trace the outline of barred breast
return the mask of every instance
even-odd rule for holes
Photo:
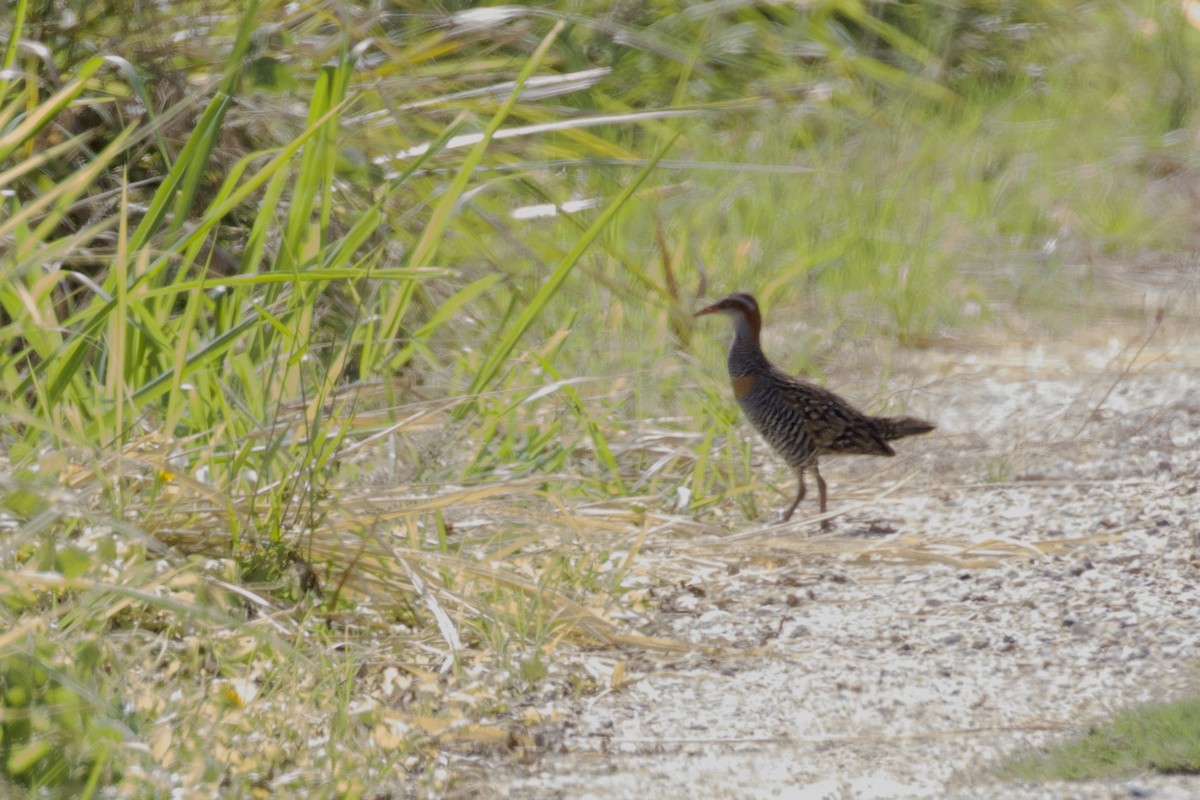
[[[775,387],[767,380],[748,376],[741,379],[742,387],[735,386],[735,394],[739,388],[744,389],[737,395],[737,400],[744,414],[773,449],[793,468],[801,469],[815,462],[817,453],[816,445],[807,428],[806,421],[800,410],[784,401]]]

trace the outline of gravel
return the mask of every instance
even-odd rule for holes
[[[936,435],[902,444],[895,460],[830,461],[831,507],[846,509],[831,540],[845,546],[816,556],[790,555],[769,542],[817,535],[815,523],[778,529],[767,538],[730,538],[759,523],[733,526],[720,537],[692,532],[646,545],[637,575],[656,604],[653,632],[709,647],[663,662],[640,658],[624,666],[630,682],[594,697],[556,702],[547,712],[561,720],[556,751],[497,775],[493,788],[502,796],[529,798],[1108,798],[1191,798],[1200,796],[1200,777],[1147,775],[1114,783],[998,783],[991,768],[1012,753],[1068,738],[1126,706],[1180,696],[1196,688],[1200,632],[1200,378],[1200,340],[1180,329],[1161,331],[1139,355],[1123,337],[1082,346],[1038,347],[985,353],[922,353],[920,362],[896,365],[893,375],[930,371],[930,382],[909,397],[908,408],[940,422]],[[911,481],[881,498],[878,488],[915,474]],[[601,674],[620,658],[596,659]]]

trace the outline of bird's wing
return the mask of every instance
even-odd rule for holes
[[[809,434],[817,446],[818,452],[875,455],[894,455],[892,448],[882,439],[871,417],[860,412],[835,393],[810,382],[780,374],[777,378],[781,396],[804,417]]]

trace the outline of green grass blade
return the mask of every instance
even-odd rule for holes
[[[595,418],[587,412],[587,408],[577,390],[563,379],[562,375],[556,370],[550,360],[542,357],[535,357],[538,363],[550,378],[561,383],[558,389],[565,394],[575,414],[584,425],[593,444],[596,461],[608,471],[612,483],[607,489],[612,495],[625,495],[627,490],[618,465],[608,441]]]
[[[551,30],[523,66],[506,101],[493,116],[484,130],[480,140],[467,155],[447,190],[440,198],[409,259],[409,266],[426,266],[431,262],[432,256],[444,234],[453,211],[496,133],[518,101],[525,84],[540,65],[551,45],[565,26],[560,20]]]
[[[190,216],[196,196],[209,168],[210,157],[220,137],[220,131],[227,111],[237,93],[243,70],[243,60],[249,50],[252,37],[257,27],[257,13],[260,0],[249,0],[243,12],[233,48],[228,59],[228,68],[216,96],[189,140],[176,166],[183,165],[176,187],[171,192],[174,202],[168,230],[172,232],[179,230]],[[170,173],[178,173],[175,168]]]
[[[511,354],[520,340],[543,312],[579,259],[603,229],[604,230],[674,144],[677,135],[661,147],[580,237],[559,262],[530,302],[522,311],[512,326],[489,353],[468,388],[468,395],[476,395],[491,383]],[[472,398],[456,408],[453,415],[455,420],[460,420],[475,406]]]
[[[434,333],[454,319],[463,308],[481,294],[494,286],[502,279],[502,275],[493,273],[473,282],[440,304],[434,314],[425,324],[410,335],[408,344],[399,350],[391,361],[391,367],[396,370],[406,364]]]
[[[0,65],[0,71],[7,73],[12,69],[19,49],[18,45],[23,31],[28,4],[28,0],[18,0],[11,9],[12,17],[10,33]],[[8,77],[0,78],[0,105],[4,102],[8,86],[10,82]]]
[[[106,61],[101,57],[94,57],[83,63],[74,78],[51,96],[33,108],[17,126],[8,132],[0,135],[0,161],[7,159],[15,150],[33,137],[47,125],[82,93],[93,76]]]

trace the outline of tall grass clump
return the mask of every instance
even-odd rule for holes
[[[641,546],[685,516],[724,506],[751,520],[763,509],[750,476],[751,449],[715,375],[718,347],[691,334],[698,294],[746,288],[804,321],[790,358],[820,373],[826,341],[844,330],[917,345],[933,341],[969,307],[1004,308],[1058,277],[1064,253],[1104,256],[1177,242],[1188,207],[1158,190],[1193,167],[1181,130],[1193,117],[1192,32],[1169,4],[907,3],[628,5],[607,12],[553,4],[431,11],[426,4],[130,3],[18,3],[0,23],[0,496],[0,694],[0,780],[15,791],[163,793],[181,788],[287,793],[323,786],[340,795],[396,791],[415,779],[444,790],[455,748],[518,748],[540,721],[521,701],[542,687],[583,693],[620,676],[567,672],[554,657],[565,646],[675,648],[634,628],[645,598],[629,589]]]

